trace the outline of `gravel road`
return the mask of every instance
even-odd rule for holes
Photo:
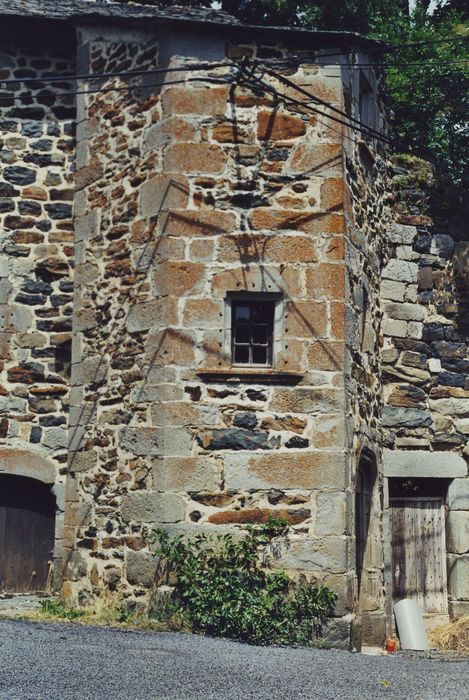
[[[0,700],[246,700],[307,700],[373,700],[381,698],[396,700],[469,700],[469,659],[464,661],[409,658],[404,655],[368,656],[340,651],[255,647],[228,641],[181,634],[130,631],[70,625],[0,620]]]

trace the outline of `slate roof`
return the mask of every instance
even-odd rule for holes
[[[348,46],[355,45],[376,50],[385,46],[380,42],[351,32],[331,31],[318,31],[284,27],[268,27],[244,24],[233,16],[220,10],[174,6],[161,8],[151,5],[130,4],[105,0],[0,0],[0,17],[14,17],[58,20],[74,22],[84,21],[88,22],[103,19],[122,23],[155,20],[164,20],[181,24],[210,25],[223,27],[246,38],[263,36],[278,41],[298,40],[303,45],[312,42],[317,48],[328,46]]]
[[[143,19],[156,18],[194,22],[211,22],[231,25],[242,24],[239,20],[225,12],[211,9],[182,7],[175,6],[162,8],[158,8],[152,5],[144,5],[88,0],[0,0],[0,16],[16,16],[45,18],[61,20],[84,18],[90,18]]]

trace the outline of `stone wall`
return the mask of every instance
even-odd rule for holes
[[[72,300],[73,233],[72,220],[75,114],[74,98],[61,98],[60,94],[74,89],[74,84],[65,80],[53,85],[54,98],[43,96],[52,86],[45,82],[10,85],[0,93],[0,403],[0,471],[28,476],[55,483],[58,510],[56,551],[56,573],[60,574],[61,538],[68,437],[68,406]],[[73,36],[63,29],[60,39],[51,26],[20,24],[11,25],[3,19],[0,31],[0,77],[6,80],[17,78],[37,78],[74,71]],[[43,473],[47,458],[55,478]],[[19,99],[20,94],[32,94],[34,98]]]
[[[358,466],[365,464],[371,486],[369,523],[360,588],[357,578],[353,577],[356,620],[354,634],[358,644],[382,645],[385,637],[386,620],[384,610],[384,574],[382,548],[381,495],[382,485],[380,435],[382,396],[380,361],[382,306],[380,295],[380,277],[382,260],[387,252],[383,239],[389,214],[386,204],[386,192],[388,187],[386,161],[383,145],[367,133],[366,126],[385,134],[384,108],[382,101],[381,76],[369,68],[360,78],[357,70],[344,71],[346,93],[351,116],[364,124],[358,133],[346,128],[344,135],[347,226],[345,239],[346,279],[345,340],[346,344],[344,367],[346,394],[346,419],[347,431],[350,436],[349,446],[350,476],[349,508],[356,521],[360,516],[356,500]],[[360,91],[363,78],[367,80],[373,91],[373,109],[365,115],[360,113]],[[357,62],[367,65],[366,55],[358,55]],[[354,552],[362,546],[354,538]],[[358,538],[356,523],[351,532]]]
[[[469,427],[468,280],[467,275],[468,223],[457,201],[448,202],[448,193],[439,189],[431,196],[433,175],[430,167],[418,161],[401,159],[394,163],[392,173],[395,186],[394,205],[398,221],[387,229],[387,238],[391,248],[391,255],[382,272],[381,296],[384,312],[382,329],[384,340],[382,355],[382,372],[384,384],[384,404],[382,419],[384,447],[384,472],[387,477],[405,480],[431,478],[440,484],[439,494],[447,499],[447,531],[446,535],[450,612],[456,617],[469,611],[468,567],[469,563],[469,481],[467,474]]]
[[[342,133],[314,115],[296,113],[242,86],[211,83],[209,78],[226,76],[226,68],[197,73],[206,83],[167,86],[153,91],[86,96],[79,105],[76,215],[75,334],[66,536],[69,556],[64,594],[82,605],[109,588],[133,603],[146,602],[156,569],[147,542],[150,529],[159,523],[179,532],[223,532],[243,523],[264,521],[271,512],[288,518],[295,533],[277,566],[328,584],[339,593],[338,617],[352,613],[354,565],[351,513],[350,437],[345,429],[346,399],[343,368],[345,348],[344,163]],[[245,372],[232,366],[227,339],[227,292],[278,292],[275,361],[271,370]],[[119,38],[83,29],[81,55],[90,57],[90,70],[114,70],[156,65],[164,51],[151,34]],[[324,99],[343,107],[344,89],[340,68],[305,61],[302,67],[288,76]],[[229,55],[284,55],[285,47],[230,46]],[[190,62],[203,51],[204,41],[193,37],[187,58],[176,49],[190,79]],[[338,635],[346,641],[349,621],[345,620]]]

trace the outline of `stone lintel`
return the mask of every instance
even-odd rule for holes
[[[419,450],[389,450],[385,449],[383,453],[383,466],[384,476],[389,477],[422,477],[445,478],[466,477],[468,472],[466,460],[454,452],[446,451],[431,452]]]

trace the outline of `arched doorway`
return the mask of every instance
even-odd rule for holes
[[[376,476],[373,462],[366,454],[362,454],[358,467],[356,480],[355,501],[355,527],[356,549],[356,568],[358,591],[359,596],[362,588],[362,584],[367,548],[371,514],[372,510],[373,489]]]
[[[381,541],[381,517],[376,464],[373,454],[367,450],[363,450],[360,456],[356,476],[355,499],[355,534],[356,552],[355,561],[357,588],[356,606],[357,630],[355,635],[355,644],[359,648],[363,645],[381,645],[385,635],[385,620],[383,608],[382,554]]]
[[[29,593],[44,592],[50,587],[51,567],[54,545],[56,500],[50,485],[29,477],[6,474],[0,474],[0,592],[19,593]]]

